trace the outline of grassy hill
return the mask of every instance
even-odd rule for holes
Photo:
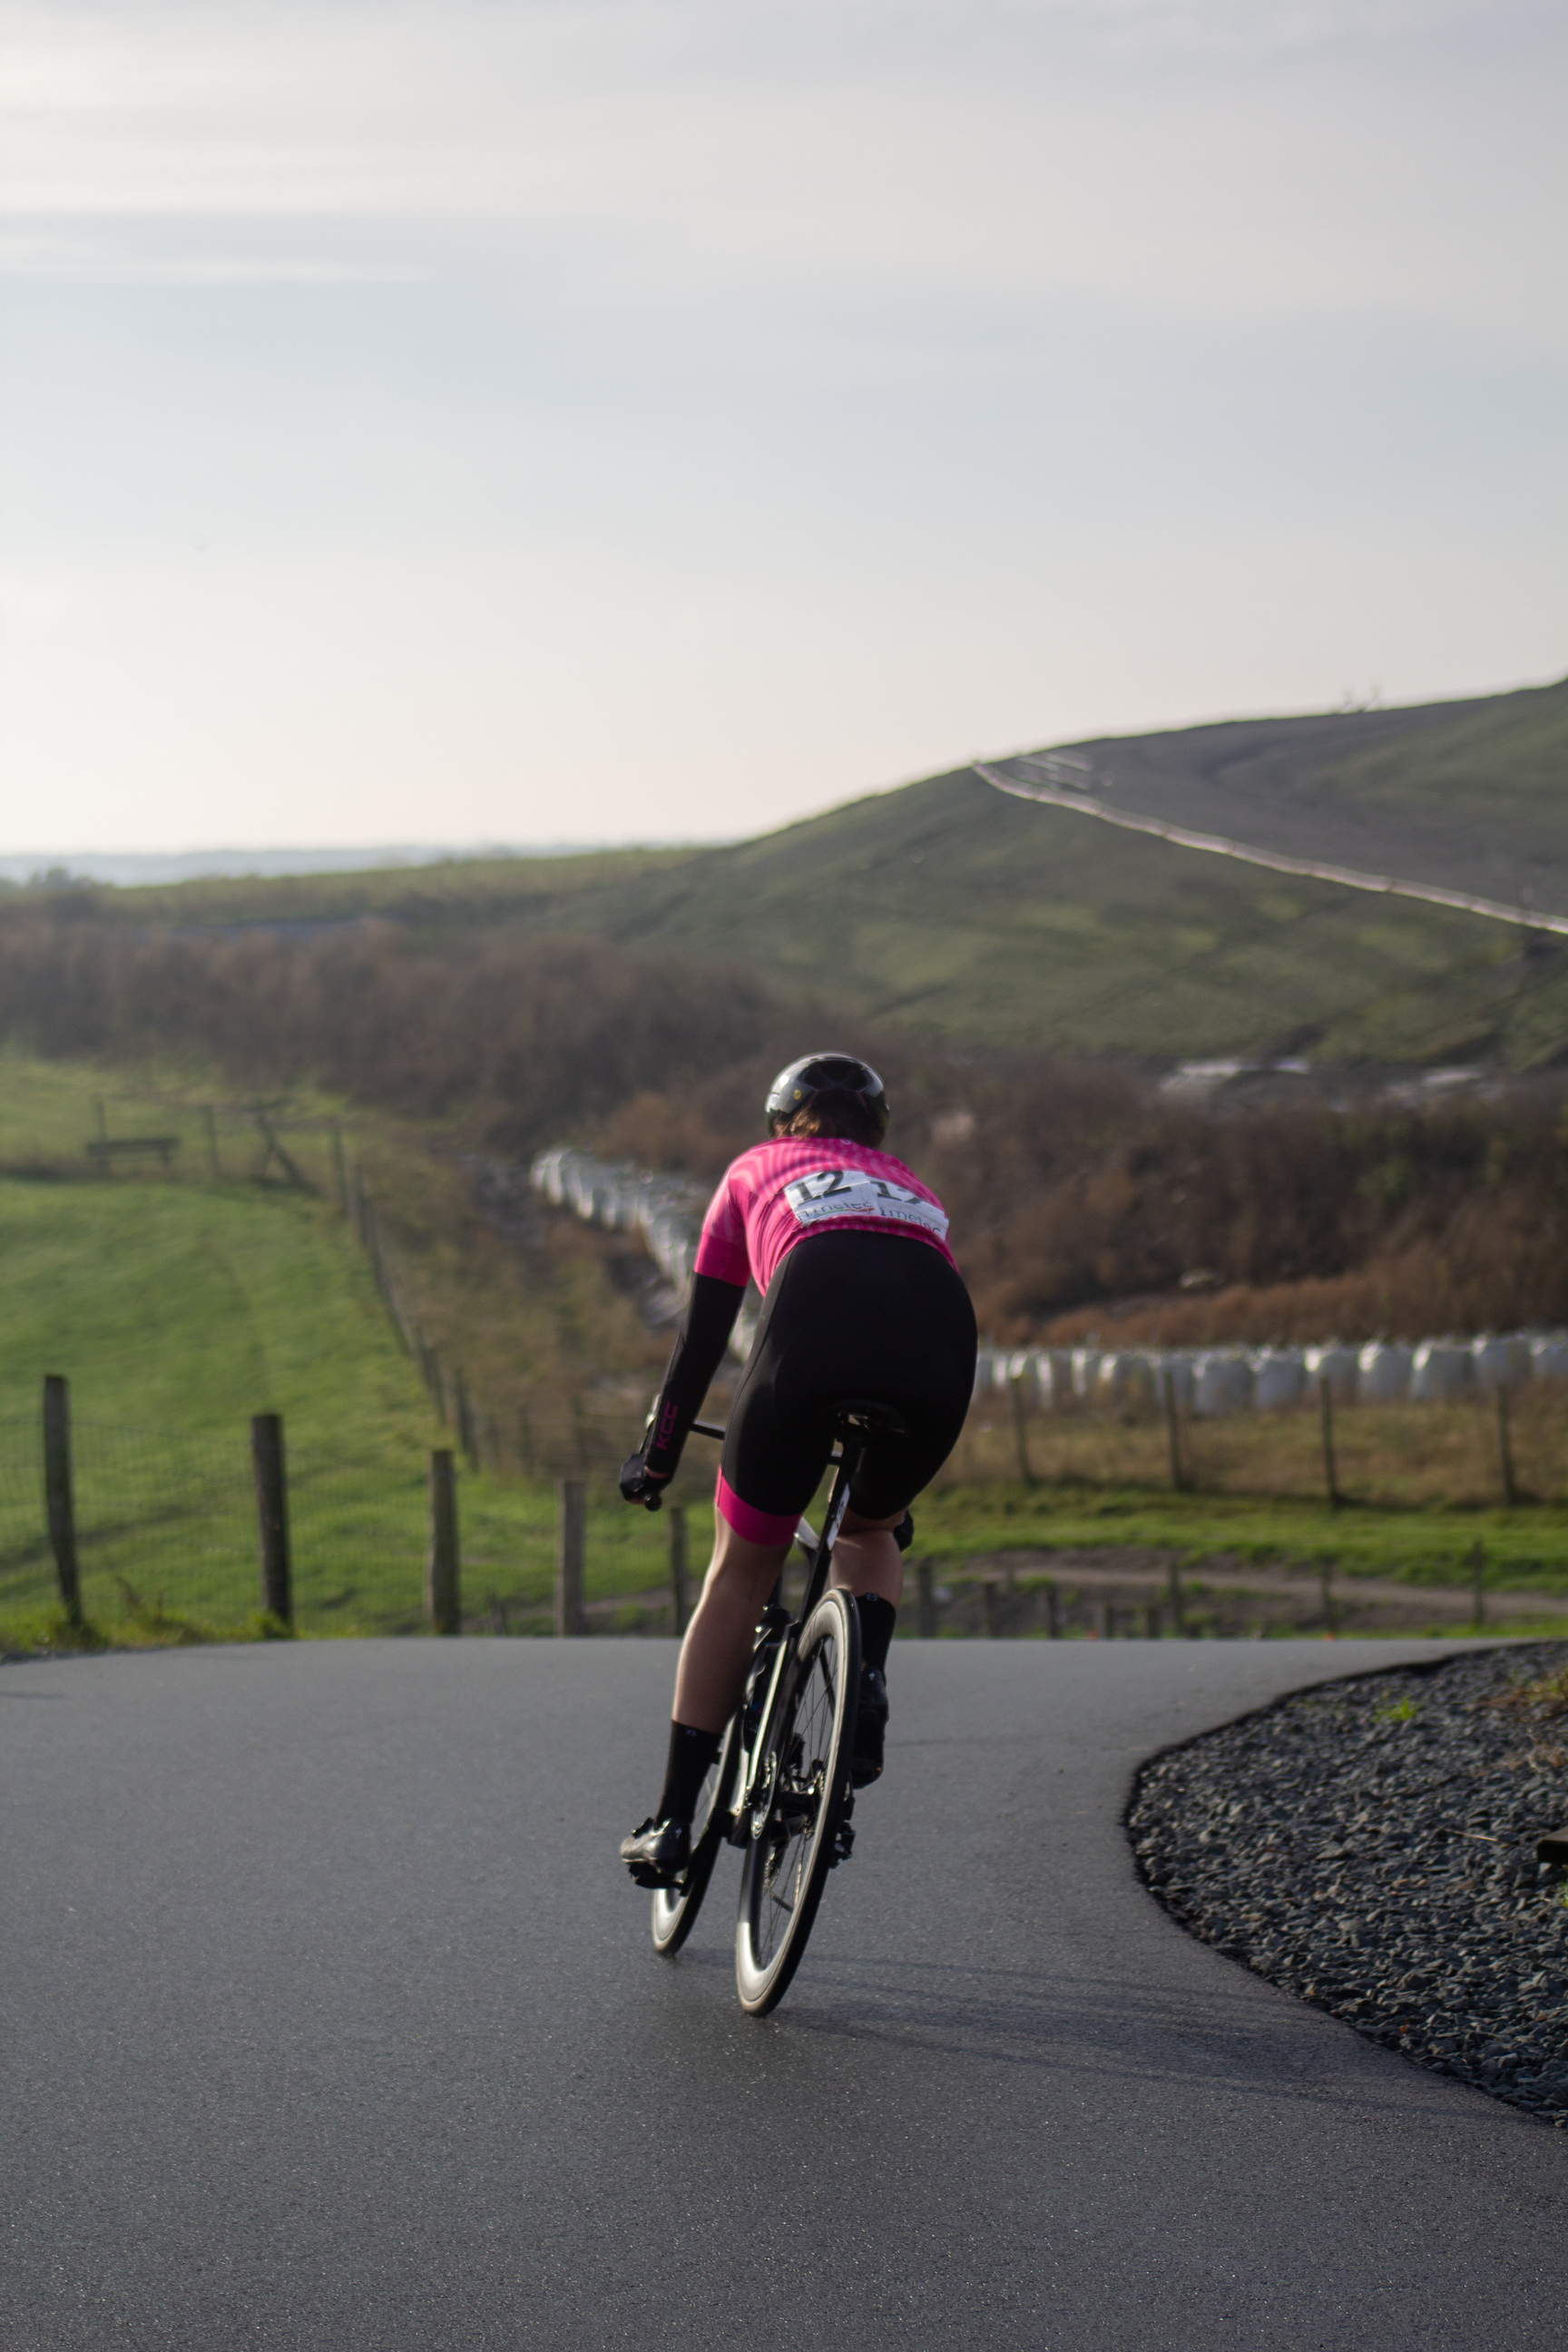
[[[1316,769],[1310,782],[1318,798],[1394,814],[1414,829],[1434,822],[1457,833],[1462,829],[1484,852],[1502,834],[1523,853],[1568,873],[1568,680],[1491,700],[1473,709],[1462,709],[1393,740],[1344,754]]]
[[[77,919],[186,929],[264,925],[289,932],[380,918],[422,946],[485,934],[589,933],[637,950],[673,950],[716,961],[751,963],[777,983],[960,1043],[1155,1058],[1304,1052],[1327,1059],[1423,1060],[1486,1057],[1531,1067],[1568,1051],[1568,953],[1563,943],[1443,910],[1272,875],[1005,798],[965,769],[872,796],[758,839],[715,848],[454,864],[417,872],[254,879],[71,895]],[[1121,803],[1379,871],[1416,872],[1423,857],[1470,888],[1510,890],[1528,866],[1541,903],[1568,902],[1568,819],[1562,781],[1568,751],[1568,685],[1471,703],[1188,730],[1086,747]],[[1521,855],[1498,881],[1498,842]],[[15,894],[16,914],[37,910],[32,894]]]
[[[1239,721],[1061,747],[1112,804],[1269,850],[1488,897],[1510,907],[1527,898],[1549,911],[1568,914],[1568,682],[1461,703]]]
[[[1151,1056],[1311,1050],[1328,1058],[1403,1059],[1490,1053],[1520,1065],[1545,1059],[1568,1041],[1568,956],[1556,948],[1526,954],[1520,935],[1499,924],[1248,868],[1094,824],[1066,812],[1009,800],[964,771],[855,803],[821,818],[625,883],[582,894],[574,919],[627,945],[756,961],[772,976],[963,1041]]]

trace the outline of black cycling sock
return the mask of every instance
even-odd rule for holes
[[[885,1671],[897,1618],[897,1607],[877,1593],[866,1593],[858,1597],[862,1664]]]
[[[702,1783],[719,1754],[721,1735],[672,1722],[665,1785],[655,1817],[658,1821],[675,1820],[689,1826]]]

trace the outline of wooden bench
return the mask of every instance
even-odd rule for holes
[[[173,1135],[119,1139],[101,1139],[89,1142],[83,1148],[104,1173],[111,1173],[114,1160],[121,1157],[134,1159],[156,1155],[162,1167],[167,1168],[173,1156],[180,1147],[180,1139]]]

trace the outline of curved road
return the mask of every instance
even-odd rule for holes
[[[1508,2352],[1562,2345],[1568,2298],[1568,2137],[1411,2066],[1186,1939],[1138,1888],[1118,1820],[1139,1757],[1306,1680],[1433,1653],[1423,1643],[907,1643],[896,1652],[889,1780],[860,1804],[860,1849],[834,1882],[797,1987],[773,2020],[752,2024],[734,2006],[729,1952],[733,1864],[681,1961],[658,1963],[613,1847],[652,1789],[672,1655],[663,1642],[308,1643],[9,1665],[0,1672],[5,2180],[0,2339],[6,2352],[264,2347],[428,2352],[660,2345],[784,2352],[850,2346],[1203,2352],[1226,2347]]]

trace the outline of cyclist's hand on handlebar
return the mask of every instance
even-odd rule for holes
[[[631,1504],[640,1503],[648,1510],[657,1512],[661,1508],[663,1489],[668,1479],[647,1472],[642,1453],[635,1453],[623,1463],[619,1475],[619,1488],[623,1499]]]

